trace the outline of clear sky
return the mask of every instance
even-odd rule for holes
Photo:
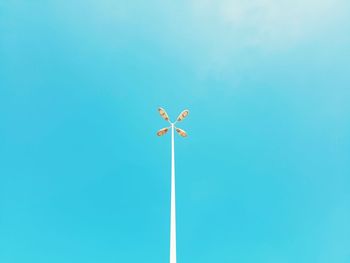
[[[154,133],[166,125],[156,111],[162,105],[174,119],[182,109],[190,108],[190,116],[179,126],[189,133],[188,139],[176,137],[177,177],[178,263],[311,263],[350,263],[350,251],[350,3],[346,0],[254,0],[119,1],[107,0],[5,1],[0,2],[0,263],[109,263],[168,262],[170,205],[170,135],[159,138]]]

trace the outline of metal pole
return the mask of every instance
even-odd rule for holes
[[[171,174],[171,214],[170,245],[170,263],[176,263],[176,214],[175,185],[175,159],[174,138],[174,125],[172,122],[171,126],[172,132],[172,139],[171,137],[172,143],[172,153]]]

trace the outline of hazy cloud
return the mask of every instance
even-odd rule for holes
[[[241,36],[246,45],[254,45],[267,47],[280,45],[287,46],[297,43],[327,29],[338,22],[338,18],[342,16],[347,4],[342,0],[323,0],[319,1],[311,0],[280,1],[272,0],[261,0],[245,1],[239,0],[233,1],[223,0],[219,1],[209,0],[192,0],[192,6],[193,22],[204,29],[210,35],[210,27],[223,37],[228,38],[231,36]],[[238,41],[236,40],[231,39],[233,43]]]
[[[292,1],[258,0],[247,1],[241,0],[194,0],[183,5],[180,14],[178,6],[169,8],[167,3],[167,15],[171,14],[166,22],[164,38],[175,53],[182,53],[186,60],[189,60],[188,55],[195,60],[197,66],[202,67],[201,71],[218,71],[239,57],[244,52],[277,52],[284,51],[302,44],[311,42],[317,39],[327,40],[328,34],[341,25],[345,20],[349,4],[343,0],[296,0]]]

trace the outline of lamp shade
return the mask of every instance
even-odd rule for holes
[[[158,107],[159,114],[160,112],[161,117],[167,121],[169,121],[169,117],[165,110],[164,109],[160,107],[159,109]]]
[[[185,110],[181,112],[177,119],[177,121],[181,121],[187,117],[189,113],[189,110]]]

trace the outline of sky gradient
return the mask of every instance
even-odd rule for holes
[[[44,1],[0,1],[0,263],[7,263],[130,263],[142,262],[163,263],[169,260],[170,190],[170,135],[159,138],[154,133],[167,124],[158,115],[157,108],[162,105],[173,119],[186,107],[191,115],[178,126],[188,132],[189,138],[176,137],[177,209],[177,243],[179,263],[311,263],[350,263],[350,63],[350,2],[343,0],[286,0],[282,1],[262,0],[114,1],[110,0]]]

